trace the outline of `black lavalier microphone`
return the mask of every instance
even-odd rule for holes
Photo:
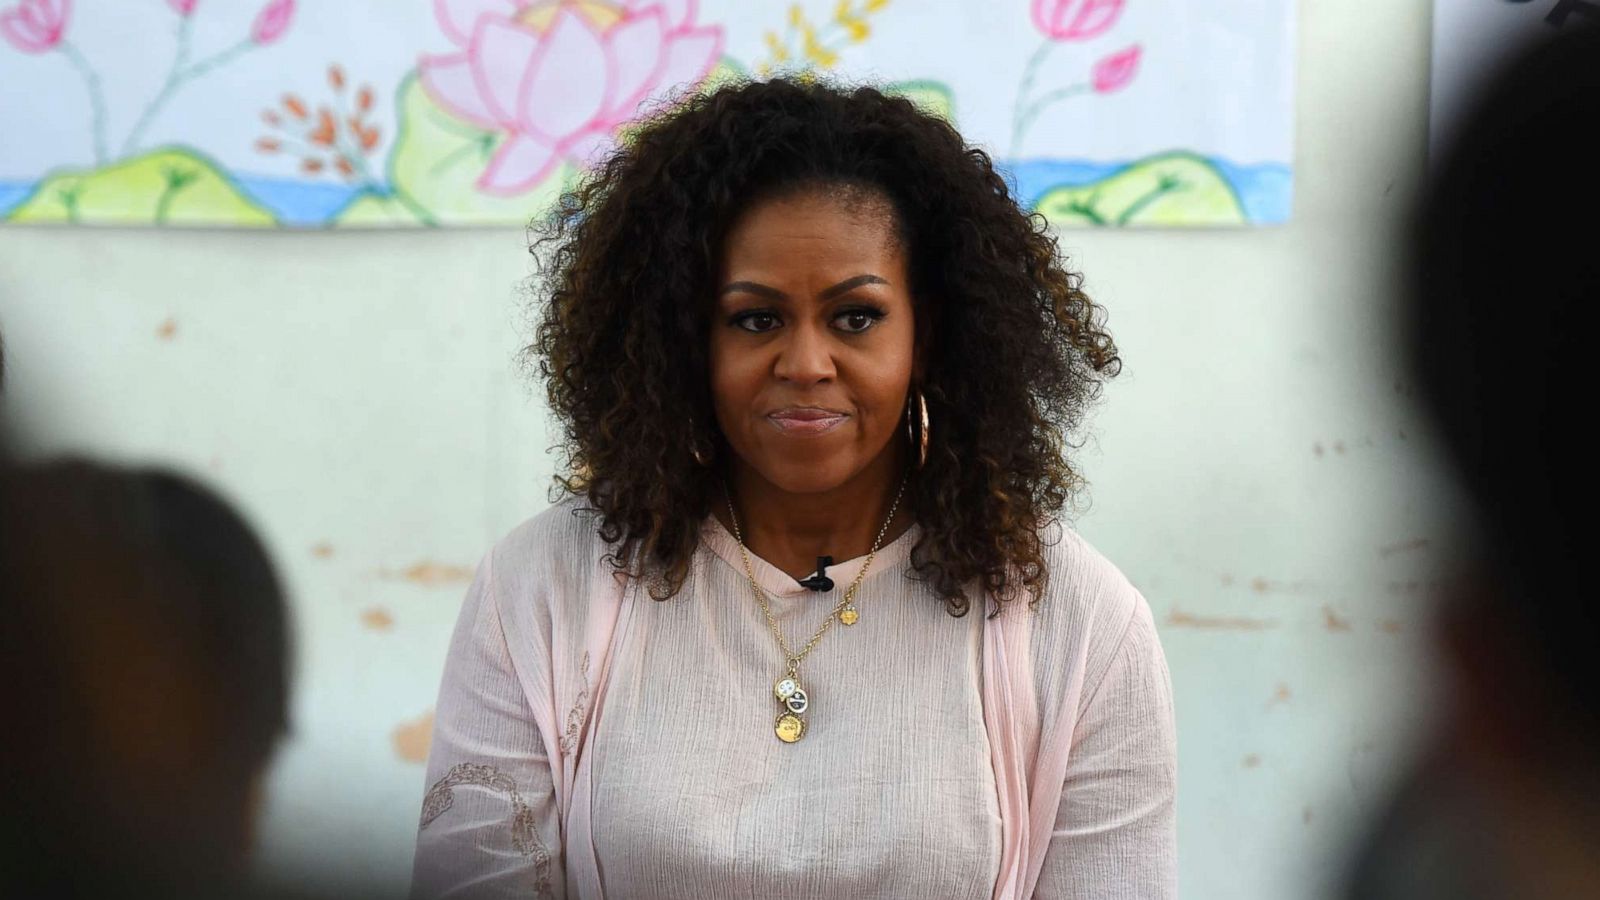
[[[799,584],[814,591],[828,591],[834,589],[834,581],[826,576],[825,568],[833,563],[832,556],[819,556],[817,564],[817,570],[815,574],[804,579],[799,580]]]

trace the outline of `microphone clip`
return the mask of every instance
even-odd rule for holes
[[[834,589],[834,583],[832,579],[827,577],[825,573],[826,567],[832,564],[833,560],[831,556],[819,556],[817,562],[817,570],[815,574],[804,579],[799,580],[799,584],[813,591],[825,592]]]

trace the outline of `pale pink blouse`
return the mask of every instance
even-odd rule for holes
[[[1175,741],[1170,678],[1148,605],[1116,568],[1072,531],[1056,524],[1045,533],[1052,582],[1035,615],[1018,603],[991,621],[980,602],[963,618],[951,618],[925,584],[907,577],[918,526],[879,550],[857,594],[860,621],[849,628],[835,622],[801,666],[810,701],[803,740],[785,745],[772,733],[783,659],[745,574],[737,542],[714,517],[707,517],[689,579],[678,596],[656,603],[632,580],[611,576],[595,521],[568,498],[511,532],[481,562],[454,632],[438,701],[413,873],[413,897],[718,897],[1165,898],[1175,897]],[[864,556],[829,567],[836,591],[818,594],[752,553],[751,565],[788,643],[797,649],[813,634],[867,560]]]

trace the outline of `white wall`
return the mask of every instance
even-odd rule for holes
[[[1292,225],[1268,230],[1066,233],[1064,242],[1109,316],[1128,368],[1109,390],[1081,459],[1093,484],[1093,507],[1078,526],[1145,591],[1155,609],[1177,689],[1182,897],[1275,900],[1317,896],[1355,820],[1371,811],[1432,690],[1421,681],[1425,594],[1448,536],[1434,507],[1447,496],[1428,463],[1389,348],[1397,218],[1423,171],[1426,126],[1428,0],[1389,0],[1383,4],[1302,3],[1296,138],[1297,199]],[[545,506],[552,440],[539,400],[514,369],[525,244],[519,231],[280,234],[0,229],[0,317],[12,368],[6,405],[35,453],[69,450],[182,465],[237,500],[266,536],[293,592],[298,629],[295,735],[274,768],[264,847],[265,862],[404,887],[422,790],[423,768],[399,751],[396,732],[428,713],[466,573],[496,536]]]

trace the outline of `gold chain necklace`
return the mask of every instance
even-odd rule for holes
[[[798,673],[800,663],[827,631],[836,617],[846,625],[853,625],[859,617],[853,602],[857,591],[878,550],[888,526],[892,520],[907,482],[904,476],[893,503],[862,568],[840,602],[798,654],[792,653],[784,639],[766,599],[766,594],[754,577],[750,560],[731,499],[731,494],[724,485],[725,496],[736,539],[739,543],[747,576],[764,613],[768,624],[787,660],[786,674],[774,684],[774,694],[782,711],[774,724],[777,738],[787,743],[799,741],[805,730],[804,714],[809,707],[809,694],[800,683]]]

